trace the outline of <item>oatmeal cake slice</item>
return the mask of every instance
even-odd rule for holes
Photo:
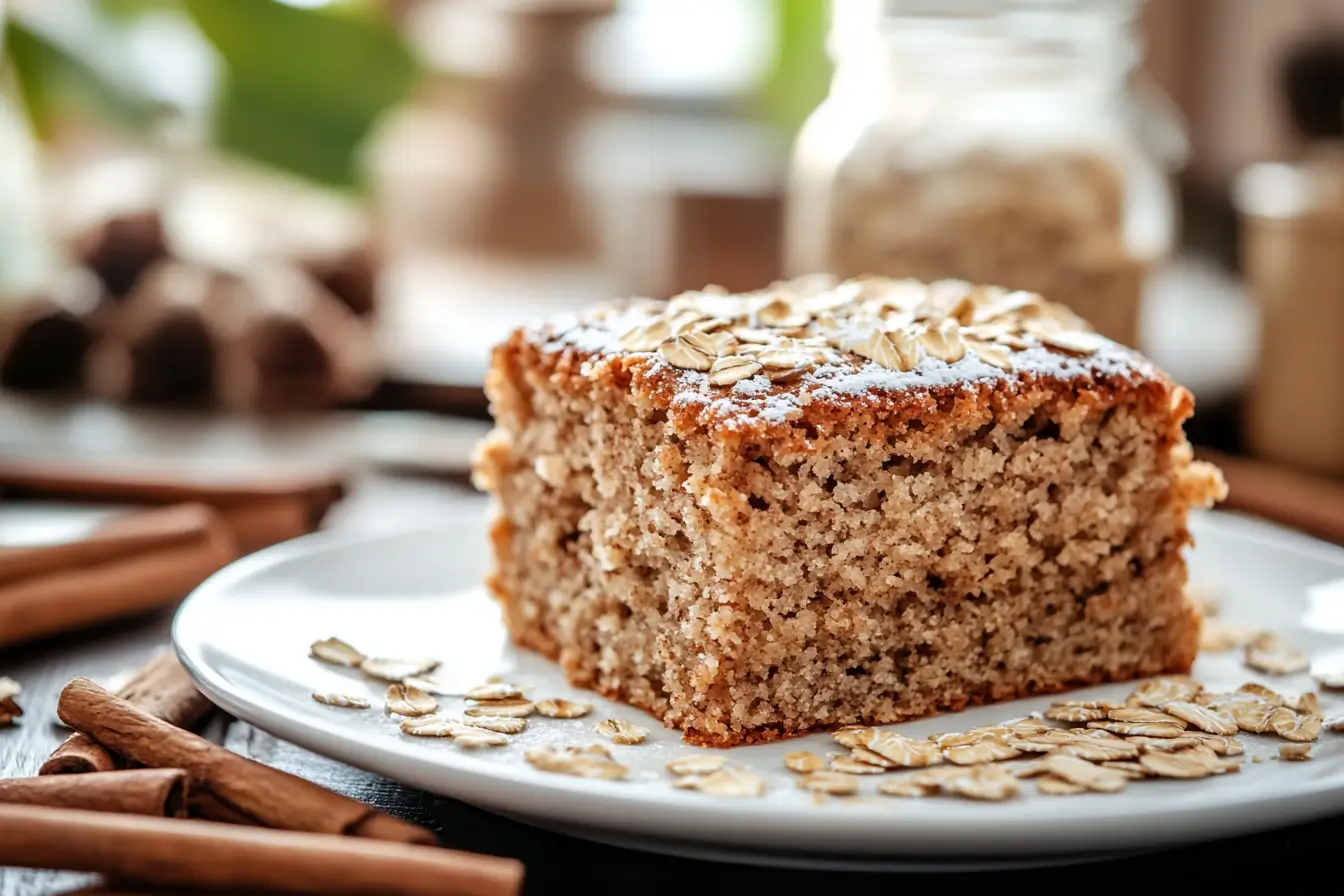
[[[1071,313],[1032,294],[959,283],[808,278],[737,296],[709,289],[664,302],[622,301],[522,329],[495,350],[486,385],[497,427],[476,454],[476,482],[496,496],[499,514],[491,530],[496,565],[489,582],[514,641],[560,661],[570,681],[650,711],[695,743],[724,746],[757,742],[850,723],[887,723],[975,704],[1154,674],[1187,672],[1195,656],[1200,614],[1184,596],[1188,509],[1220,499],[1226,489],[1216,469],[1193,460],[1181,426],[1193,409],[1191,396],[1141,356],[1099,336]]]

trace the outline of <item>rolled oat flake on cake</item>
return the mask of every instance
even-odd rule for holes
[[[1193,459],[1182,426],[1194,411],[1191,395],[1138,353],[1098,335],[1074,315],[1035,294],[964,283],[807,277],[744,293],[696,290],[665,301],[618,301],[524,326],[495,348],[486,382],[496,432],[474,459],[474,475],[500,506],[490,534],[493,567],[488,580],[513,641],[560,663],[572,683],[650,714],[697,745],[733,747],[824,730],[901,768],[950,764],[939,744],[889,733],[880,727],[979,703],[1126,679],[1168,677],[1129,706],[1161,713],[1165,701],[1197,702],[1185,680],[1200,645],[1200,609],[1186,598],[1187,571],[1176,545],[1188,541],[1187,510],[1220,501],[1226,488],[1218,471]],[[1107,725],[1113,734],[1176,737],[1190,721],[1119,721],[1080,707],[1053,711],[1071,724]],[[1024,750],[1021,735],[1003,733],[1004,748],[956,749],[959,759]],[[546,484],[532,465],[546,456],[546,474],[569,470],[561,488]],[[995,775],[981,775],[965,786],[995,793]]]

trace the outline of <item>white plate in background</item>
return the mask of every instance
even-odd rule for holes
[[[240,561],[211,578],[183,605],[174,625],[175,648],[205,693],[228,711],[280,738],[398,781],[560,831],[663,851],[795,864],[968,860],[1011,862],[1164,847],[1261,830],[1344,811],[1344,734],[1325,731],[1307,763],[1279,762],[1277,738],[1242,734],[1248,752],[1241,772],[1200,781],[1139,781],[1121,793],[1042,798],[1027,781],[1019,798],[1001,803],[980,803],[943,797],[912,800],[874,796],[879,775],[859,778],[864,801],[815,803],[781,764],[784,752],[807,749],[823,755],[838,748],[828,734],[731,750],[728,759],[767,776],[771,790],[761,798],[716,797],[671,788],[666,760],[697,751],[643,712],[568,686],[557,665],[509,645],[496,607],[478,586],[488,561],[484,517],[474,512],[423,530],[388,535],[320,533],[274,547]],[[1191,552],[1192,580],[1216,585],[1225,621],[1276,630],[1321,663],[1344,662],[1344,551],[1282,529],[1225,514],[1201,514],[1192,523],[1198,543]],[[575,721],[531,717],[527,730],[506,747],[468,752],[444,740],[407,737],[381,708],[383,685],[308,658],[309,643],[328,636],[343,637],[370,655],[439,657],[444,664],[436,676],[468,687],[496,674],[533,689],[531,694],[592,701],[593,714]],[[632,772],[625,782],[589,780],[536,771],[522,759],[530,745],[597,742],[592,725],[607,717],[627,719],[652,729],[646,744],[611,747]],[[891,727],[914,737],[990,724],[1048,707],[1051,699],[1037,697]],[[1312,688],[1308,675],[1268,678],[1243,668],[1235,652],[1202,656],[1193,674],[1212,688],[1231,690],[1250,679],[1289,693]],[[310,698],[315,690],[367,695],[376,709],[358,712],[321,705]],[[1132,689],[1122,684],[1075,691],[1073,698],[1114,699]],[[1344,695],[1325,694],[1326,715],[1344,713]],[[442,710],[460,714],[461,701],[441,697]]]

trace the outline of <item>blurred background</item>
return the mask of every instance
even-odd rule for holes
[[[249,465],[350,458],[459,476],[473,429],[428,425],[485,417],[481,381],[490,347],[523,319],[617,295],[667,296],[713,283],[738,291],[808,271],[988,280],[1071,303],[1108,335],[1141,348],[1194,392],[1200,409],[1189,430],[1201,450],[1245,459],[1250,509],[1285,518],[1285,489],[1303,494],[1299,525],[1342,541],[1344,461],[1344,0],[499,0],[3,0],[0,117],[0,455],[93,461],[134,457],[191,470],[247,455]]]

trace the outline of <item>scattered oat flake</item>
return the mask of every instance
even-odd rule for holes
[[[366,657],[357,664],[360,671],[372,677],[389,682],[401,682],[408,678],[420,676],[432,671],[440,665],[440,661],[428,658],[409,659]]]
[[[1265,733],[1271,731],[1276,716],[1283,707],[1276,707],[1270,704],[1258,703],[1237,704],[1232,706],[1227,711],[1242,731],[1254,733]]]
[[[535,705],[535,709],[540,715],[551,718],[566,719],[578,718],[587,715],[592,709],[591,704],[559,698],[538,701]]]
[[[971,773],[973,769],[965,767],[945,765],[925,769],[906,775],[904,779],[936,789],[940,789],[944,780],[948,778]]]
[[[1324,723],[1326,727],[1333,731],[1344,731],[1344,715],[1331,718]]]
[[[470,716],[464,721],[467,726],[509,735],[518,734],[525,730],[528,724],[526,718],[505,716]]]
[[[461,720],[439,715],[407,718],[399,724],[400,730],[406,734],[419,737],[453,737],[455,733],[462,731],[468,727]]]
[[[501,700],[469,706],[464,711],[466,716],[480,717],[491,716],[502,716],[522,718],[531,714],[535,708],[535,704],[524,698],[511,698],[505,700]]]
[[[1200,608],[1201,614],[1206,619],[1218,615],[1219,611],[1219,602],[1216,588],[1208,583],[1192,583],[1186,586],[1186,597]]]
[[[1290,709],[1286,707],[1279,707],[1274,709],[1269,721],[1269,730],[1281,736],[1280,732],[1292,730],[1296,726],[1298,719],[1297,715]]]
[[[1047,770],[1044,761],[1040,759],[1034,759],[1023,762],[1007,763],[1001,767],[1009,773],[1020,779],[1036,777],[1045,774]]]
[[[951,747],[969,745],[977,742],[992,733],[983,729],[963,733],[951,732],[932,735],[927,739],[944,749]]]
[[[945,777],[941,783],[941,788],[944,793],[982,801],[1002,801],[1016,796],[1020,791],[1020,785],[1015,777],[1002,769],[994,766],[977,766],[966,770],[963,774]]]
[[[1054,745],[1073,741],[1088,731],[1087,729],[1077,728],[1067,729],[1051,727],[1043,730],[1015,732],[1010,736],[1010,742],[1016,744],[1029,742],[1050,745]]]
[[[847,747],[866,746],[866,741],[876,729],[865,726],[847,726],[832,732],[832,737],[839,743]]]
[[[1220,712],[1231,714],[1236,707],[1274,705],[1255,695],[1238,691],[1225,694],[1201,694],[1194,702]]]
[[[878,784],[878,793],[887,796],[909,798],[920,798],[930,796],[938,791],[934,788],[930,788],[903,778],[888,778]]]
[[[1105,740],[1080,738],[1074,742],[1060,745],[1049,755],[1060,755],[1071,756],[1093,762],[1117,761],[1137,757],[1140,751],[1139,746],[1121,739]]]
[[[1098,792],[1117,792],[1124,789],[1129,779],[1125,774],[1086,761],[1077,757],[1061,755],[1049,755],[1044,761],[1050,774],[1075,784],[1081,785]]]
[[[1161,738],[1137,736],[1128,738],[1126,742],[1145,752],[1174,752],[1189,749],[1201,745],[1201,740],[1183,733],[1180,737],[1168,738]]]
[[[1290,645],[1280,637],[1270,634],[1263,634],[1245,646],[1244,662],[1249,668],[1272,675],[1288,675],[1307,671],[1310,666],[1309,656]]]
[[[998,727],[1005,728],[1011,730],[1039,730],[1051,728],[1040,721],[1044,718],[1044,714],[1040,712],[1034,712],[1026,716],[1012,719],[999,723]]]
[[[864,762],[851,756],[840,756],[831,760],[829,770],[844,774],[857,775],[866,775],[885,774],[885,767]]]
[[[1138,759],[1144,769],[1159,777],[1176,778],[1201,778],[1220,773],[1222,769],[1222,761],[1211,752],[1197,749],[1176,752],[1153,752],[1144,754]]]
[[[624,720],[616,719],[607,719],[598,723],[595,730],[601,735],[618,744],[632,745],[644,742],[649,734],[649,729],[634,724]]]
[[[1189,725],[1208,733],[1227,736],[1237,734],[1239,729],[1234,719],[1228,715],[1192,702],[1180,701],[1173,701],[1163,705],[1164,711]]]
[[[1051,775],[1046,775],[1037,779],[1036,784],[1037,790],[1040,794],[1053,796],[1066,795],[1076,795],[1089,792],[1089,787]]]
[[[1344,689],[1344,670],[1339,670],[1326,673],[1316,674],[1313,677],[1321,688],[1329,690],[1337,690]]]
[[[1134,735],[1152,737],[1180,737],[1184,732],[1184,728],[1180,725],[1173,723],[1145,723],[1114,721],[1106,722],[1091,722],[1086,724],[1090,727],[1095,727],[1122,736],[1130,736]]]
[[[371,705],[370,701],[364,698],[335,693],[313,693],[312,698],[317,702],[336,707],[352,709],[369,709]]]
[[[313,643],[310,648],[310,655],[314,658],[333,665],[349,667],[358,667],[366,659],[365,655],[346,642],[336,638],[328,638]]]
[[[798,786],[813,793],[822,793],[838,796],[852,795],[858,792],[858,782],[855,776],[826,770],[819,770],[803,776],[798,779]]]
[[[438,705],[434,697],[417,688],[400,683],[389,684],[385,697],[386,708],[389,713],[406,716],[424,716],[437,711]]]
[[[1146,771],[1140,763],[1136,761],[1107,761],[1099,763],[1100,766],[1122,773],[1132,780],[1139,780],[1147,777],[1151,774]]]
[[[558,748],[547,744],[527,749],[524,754],[525,759],[536,768],[542,771],[595,779],[616,780],[624,778],[628,772],[628,768],[610,758],[609,754],[588,748],[568,747]]]
[[[1237,756],[1244,754],[1244,746],[1234,737],[1227,737],[1207,734],[1200,732],[1188,732],[1188,735],[1197,739],[1199,745],[1207,747],[1220,756]]]
[[[691,775],[680,778],[675,785],[684,789],[693,789],[709,795],[737,797],[757,797],[764,794],[767,786],[764,778],[749,770],[738,767],[726,767],[705,775]]]
[[[865,747],[858,746],[851,748],[850,758],[858,762],[878,767],[884,769],[888,769],[896,767],[893,762]]]
[[[789,752],[784,757],[784,765],[790,770],[804,775],[824,768],[827,762],[821,757],[814,753],[806,751]]]
[[[727,761],[726,757],[706,754],[693,754],[672,759],[666,763],[665,768],[674,775],[706,775],[719,770],[725,766]]]
[[[941,763],[944,759],[941,748],[935,742],[914,740],[885,730],[869,729],[869,734],[861,745],[887,759],[899,767],[915,768],[924,767]]]
[[[409,735],[423,737],[449,737],[455,739],[467,738],[482,741],[471,746],[481,746],[502,745],[509,742],[509,738],[502,732],[488,730],[473,723],[468,723],[460,719],[442,715],[431,715],[421,717],[409,718],[401,722],[400,727],[403,732]]]
[[[1145,682],[1132,692],[1127,702],[1156,708],[1167,702],[1193,700],[1201,689],[1199,685],[1186,679],[1168,677],[1153,679]]]
[[[1308,691],[1302,694],[1291,704],[1291,708],[1303,715],[1321,715],[1323,712],[1318,696],[1313,692]]]
[[[1173,725],[1183,729],[1187,727],[1187,723],[1162,711],[1146,707],[1124,707],[1108,711],[1108,718],[1114,721],[1144,724],[1164,724]]]
[[[454,687],[451,683],[442,681],[430,676],[408,676],[401,682],[409,686],[417,688],[429,694],[441,696],[460,696],[461,692],[460,687]]]
[[[975,765],[1015,758],[1021,755],[1021,752],[1004,740],[997,737],[986,737],[973,743],[951,747],[944,751],[944,756],[949,762],[959,765]]]
[[[1280,759],[1288,761],[1307,761],[1311,759],[1311,745],[1306,743],[1292,743],[1280,746],[1279,751],[1279,755]]]
[[[1055,704],[1045,711],[1046,718],[1071,723],[1083,723],[1091,721],[1099,721],[1107,719],[1107,710],[1101,708],[1063,704]]]
[[[466,692],[465,699],[477,702],[491,702],[522,697],[523,693],[522,689],[515,685],[502,682],[485,684],[473,687]]]
[[[1204,652],[1227,652],[1244,646],[1262,634],[1261,630],[1252,627],[1234,626],[1217,619],[1205,618],[1201,626],[1199,649]]]
[[[509,741],[508,736],[478,728],[478,731],[458,733],[453,739],[454,743],[461,747],[471,749],[483,747],[493,747],[506,745]]]
[[[1276,718],[1272,726],[1275,733],[1283,739],[1295,742],[1312,742],[1318,739],[1324,722],[1320,716],[1308,716],[1304,717],[1292,716],[1286,719],[1280,716]],[[1282,712],[1291,712],[1286,709]]]
[[[1257,682],[1246,682],[1238,688],[1237,694],[1249,694],[1276,707],[1285,706],[1287,701],[1285,697],[1272,689]]]
[[[1013,740],[1013,746],[1021,752],[1025,753],[1042,754],[1047,754],[1053,752],[1062,744],[1057,742],[1049,741],[1025,740]]]
[[[576,751],[581,754],[603,757],[609,760],[614,760],[614,756],[607,744],[600,743],[592,743],[580,748],[572,746],[565,748],[572,751]]]

